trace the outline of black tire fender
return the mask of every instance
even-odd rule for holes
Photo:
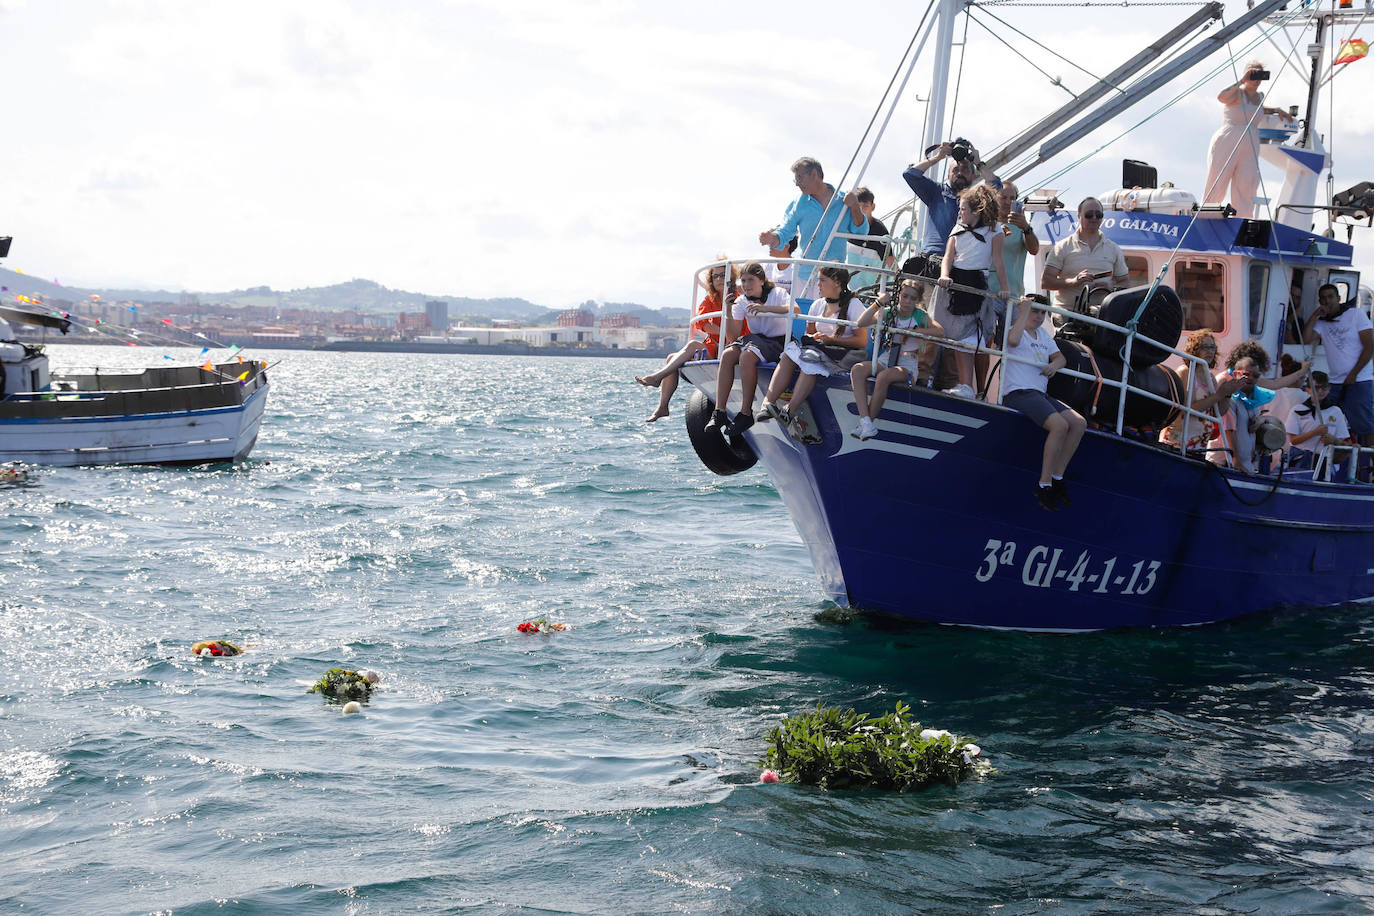
[[[685,415],[685,422],[690,441],[699,459],[706,468],[717,475],[728,476],[750,469],[757,461],[757,455],[742,437],[731,437],[715,429],[705,428],[716,406],[701,390],[694,390],[688,400]]]

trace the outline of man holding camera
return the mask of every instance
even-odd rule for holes
[[[973,184],[976,176],[986,181],[995,189],[1001,189],[1001,181],[982,162],[977,150],[965,138],[957,138],[927,150],[927,158],[906,168],[902,177],[926,207],[926,218],[922,240],[922,264],[912,264],[918,259],[909,259],[903,266],[903,272],[939,279],[939,259],[958,220],[959,194]],[[938,183],[926,176],[928,170],[946,157],[952,160],[944,183]]]
[[[1374,446],[1374,330],[1368,317],[1355,304],[1355,298],[1342,302],[1338,288],[1328,282],[1318,289],[1318,306],[1308,320],[1303,337],[1304,343],[1312,344],[1320,339],[1325,349],[1331,385],[1331,397],[1345,414],[1351,434],[1364,446]],[[1361,456],[1360,466],[1368,468],[1368,456]]]

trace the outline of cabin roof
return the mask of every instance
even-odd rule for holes
[[[1101,231],[1123,248],[1172,250],[1178,247],[1181,252],[1240,255],[1274,261],[1292,261],[1296,265],[1348,266],[1352,261],[1353,247],[1348,244],[1277,222],[1235,218],[1194,220],[1192,216],[1118,211],[1106,211]],[[1036,230],[1055,243],[1073,232],[1077,224],[1075,215],[1068,211],[1057,211],[1042,223],[1037,220]]]

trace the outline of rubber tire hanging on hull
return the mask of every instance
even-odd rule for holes
[[[707,430],[706,425],[714,410],[714,403],[701,390],[694,390],[689,398],[685,415],[685,423],[691,444],[703,465],[717,475],[728,476],[750,469],[758,461],[757,456],[743,438],[731,438],[715,429]]]

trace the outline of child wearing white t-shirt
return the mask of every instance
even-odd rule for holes
[[[1314,467],[1321,450],[1326,446],[1346,444],[1353,444],[1346,418],[1338,406],[1315,406],[1310,397],[1288,415],[1285,426],[1290,446],[1288,466],[1297,469]],[[1328,374],[1314,370],[1311,374],[1312,387],[1319,405],[1331,391]],[[1348,452],[1337,450],[1336,457],[1348,456]]]
[[[1002,371],[1004,375],[1002,404],[1023,413],[1047,431],[1042,457],[1042,466],[1036,497],[1042,508],[1052,511],[1071,503],[1062,476],[1087,427],[1083,417],[1063,403],[1046,395],[1048,379],[1068,362],[1049,332],[1042,327],[1046,312],[1036,304],[1048,304],[1048,298],[1036,293],[1019,301],[1016,318],[1008,333]]]

